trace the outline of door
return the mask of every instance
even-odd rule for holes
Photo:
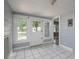
[[[54,36],[54,41],[56,45],[59,45],[59,18],[55,18],[54,21],[54,34],[53,32]]]
[[[30,19],[31,23],[31,31],[32,31],[30,35],[31,35],[31,42],[30,42],[32,46],[35,45],[43,44],[42,43],[43,36],[42,38],[43,34],[43,25],[42,27],[43,23],[42,19],[38,18],[32,18]]]

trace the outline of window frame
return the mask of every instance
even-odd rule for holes
[[[14,44],[22,42],[27,42],[28,41],[28,18],[29,20],[28,16],[20,15],[13,15],[13,40]],[[20,19],[17,19],[21,17],[24,17],[26,19],[27,25],[27,31],[26,29],[27,36],[26,34],[27,38],[27,39],[23,40],[18,40],[18,36],[17,29],[17,21]]]
[[[37,18],[33,20],[32,21],[32,31],[33,33],[38,32],[42,32],[43,30],[42,24],[43,24],[42,20],[39,19],[41,18]],[[36,21],[40,22],[41,26],[40,24],[41,30],[40,31],[36,30],[37,31],[33,32],[33,22]],[[38,29],[38,28],[37,27],[37,29]]]

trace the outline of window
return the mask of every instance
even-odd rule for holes
[[[32,21],[32,31],[35,32],[41,32],[42,30],[42,22],[40,21]]]
[[[50,32],[49,34],[49,28],[50,24],[51,23],[47,22],[45,24],[45,37],[49,37],[50,35],[49,36]]]
[[[19,20],[17,22],[17,28],[18,36],[18,40],[26,40],[27,38],[27,23],[26,19],[22,17],[23,18],[19,18]]]

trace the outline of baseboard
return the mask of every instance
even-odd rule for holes
[[[31,46],[27,46],[23,47],[18,47],[13,49],[13,51],[21,50],[22,49],[29,48]]]
[[[11,50],[8,56],[8,59],[12,59],[12,56],[16,55],[15,54],[15,52],[14,54]]]
[[[73,50],[73,48],[68,47],[62,44],[59,45],[66,49],[72,52]]]

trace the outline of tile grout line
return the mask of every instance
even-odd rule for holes
[[[43,59],[45,58],[40,54],[39,50],[38,49],[38,52]]]
[[[64,53],[64,51],[58,53],[63,54]],[[61,58],[63,58],[57,53],[57,55]],[[67,58],[68,56],[64,58]],[[69,55],[70,56],[70,55]]]
[[[24,59],[25,59],[25,48],[24,50]]]
[[[16,54],[15,59],[16,59],[17,53],[16,51]]]
[[[36,59],[33,54],[32,50],[30,50],[34,59]],[[31,47],[31,49],[32,49],[32,48]]]
[[[55,47],[56,51],[55,51],[56,56],[52,56],[54,57],[58,56],[62,59],[62,55],[59,54],[61,54],[66,55],[64,54],[65,50],[61,51],[58,50],[60,50],[62,48],[56,49]],[[44,58],[39,49],[40,48],[41,48],[40,46],[39,48],[35,48],[39,54],[41,58],[42,56],[42,59],[44,59]],[[34,55],[32,50],[34,49],[30,48],[29,49],[33,57],[33,59],[36,59]],[[26,58],[25,54],[26,56],[25,50],[27,49],[23,49],[24,53],[23,51],[24,55],[24,59],[26,59]],[[13,59],[17,59],[18,52],[16,50],[15,58]],[[69,54],[69,55],[65,57],[65,59],[68,58],[72,56],[72,54]],[[46,56],[48,54],[52,54],[47,52]],[[48,50],[46,51],[50,50],[49,48]],[[52,49],[51,52],[53,52]],[[56,52],[58,51],[59,51],[60,52]],[[50,47],[46,47],[48,48]],[[42,48],[42,49],[43,49],[44,48]],[[44,52],[45,52],[45,51],[44,50]]]
[[[61,58],[61,56],[59,54],[61,54],[62,52],[59,52],[59,54],[57,53],[57,50],[55,51],[56,56],[53,57],[59,56]],[[56,49],[56,48],[55,48]]]
[[[63,58],[59,55],[60,54],[62,53],[64,52],[59,52],[59,53],[58,55],[58,53],[56,53],[56,57],[57,55],[61,58]],[[56,51],[57,51],[57,50],[56,49]]]

